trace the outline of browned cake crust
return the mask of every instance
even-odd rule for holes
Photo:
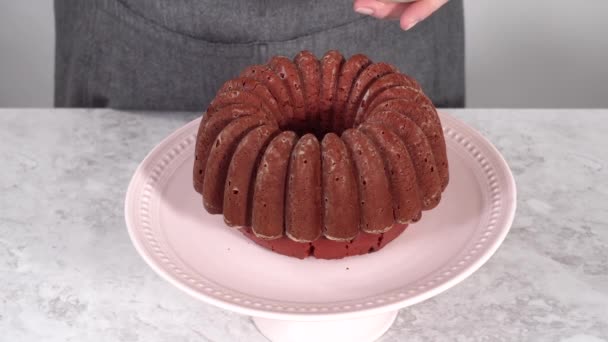
[[[248,92],[256,95],[268,109],[272,115],[276,120],[280,120],[281,114],[281,110],[277,102],[266,85],[254,79],[245,77],[240,77],[225,82],[218,91],[218,94],[225,93],[235,90]]]
[[[309,256],[330,259],[363,254],[378,250],[401,234],[409,223],[421,220],[422,212],[436,207],[449,181],[447,153],[441,123],[432,102],[424,93],[417,82],[387,63],[374,63],[363,55],[354,55],[346,60],[338,51],[329,51],[319,60],[310,52],[302,51],[292,61],[285,57],[273,57],[267,65],[256,65],[246,68],[239,77],[224,83],[211,103],[199,126],[193,170],[194,189],[202,194],[204,206],[209,213],[222,214],[227,225],[237,227],[255,243],[281,254],[302,258]]]
[[[295,56],[294,61],[300,73],[305,103],[306,118],[308,125],[307,129],[315,129],[318,127],[319,115],[319,104],[321,80],[321,69],[320,64],[316,57],[310,51],[302,51]]]
[[[446,188],[449,181],[448,162],[444,136],[439,117],[434,107],[430,104],[426,103],[422,104],[403,98],[396,98],[385,101],[374,108],[374,111],[393,111],[410,118],[423,132],[428,141],[434,156],[441,185],[443,190]]]
[[[438,116],[430,100],[424,93],[409,86],[397,86],[383,90],[377,95],[370,104],[366,116],[377,110],[387,110],[389,106],[388,102],[392,100],[401,100],[401,104],[406,101],[411,102],[414,109],[396,110],[401,114],[409,117],[416,122],[421,129],[426,129],[425,134],[431,145],[433,150],[433,154],[437,157],[437,171],[439,174],[442,190],[447,186],[449,178],[448,171],[447,154],[445,150],[445,143],[441,126]],[[423,113],[420,115],[421,110]]]
[[[305,103],[303,91],[302,81],[300,77],[300,73],[296,66],[289,58],[282,56],[275,56],[270,60],[269,65],[272,69],[283,81],[289,92],[290,99],[294,113],[292,124],[299,127],[304,125],[306,121]]]
[[[325,134],[322,144],[322,167],[324,216],[323,231],[325,237],[331,240],[341,241],[352,240],[359,233],[359,223],[360,213],[356,179],[353,167],[353,162],[343,141],[334,133]]]
[[[396,222],[404,224],[418,221],[421,217],[421,197],[417,182],[415,170],[407,149],[404,142],[400,139],[398,135],[390,129],[376,123],[365,123],[360,128],[373,142],[381,151],[385,165],[386,173],[390,180],[393,205],[393,211]]]
[[[418,92],[413,88],[405,86],[398,86],[396,87],[388,88],[378,94],[372,101],[369,105],[367,112],[372,113],[378,106],[387,101],[394,99],[401,99],[408,100],[417,104],[420,105],[423,98],[419,96],[419,92]]]
[[[246,116],[235,120],[228,124],[219,134],[215,139],[209,154],[206,170],[206,174],[203,185],[203,202],[208,212],[213,213],[222,213],[223,203],[224,187],[228,169],[233,154],[240,141],[249,131],[258,126],[264,124],[264,120],[258,117]]]
[[[232,157],[227,174],[223,199],[223,211],[225,223],[230,226],[251,226],[251,206],[253,194],[253,186],[259,160],[260,152],[262,152],[269,141],[278,128],[276,126],[264,125],[251,130],[239,143]]]
[[[370,139],[359,130],[355,129],[348,129],[341,135],[354,162],[359,192],[360,211],[361,215],[360,220],[360,229],[365,232],[370,233],[382,233],[389,230],[393,223],[392,199],[389,185],[389,181],[384,170],[384,163],[379,151]]]
[[[289,162],[292,150],[297,140],[297,136],[294,132],[288,131],[284,131],[278,135],[271,141],[263,154],[257,174],[255,182],[253,202],[252,221],[252,229],[255,236],[267,239],[277,239],[284,235],[285,225],[284,216],[286,181]]]
[[[262,99],[255,94],[246,91],[240,90],[234,90],[226,92],[217,94],[213,101],[211,103],[207,110],[207,114],[212,115],[219,110],[225,107],[237,104],[247,104],[250,106],[260,110],[266,116],[271,116],[271,112]]]
[[[285,213],[285,227],[287,236],[295,241],[302,242],[310,242],[315,240],[321,235],[322,229],[322,217],[323,213],[322,204],[322,190],[320,146],[316,137],[311,134],[305,134],[297,143],[292,152],[288,171]]]
[[[321,88],[319,104],[320,116],[320,123],[322,131],[326,132],[330,130],[332,126],[333,119],[332,117],[333,113],[332,109],[333,105],[333,101],[336,95],[338,80],[340,73],[341,67],[344,61],[344,57],[338,52],[334,50],[330,50],[321,58]]]
[[[282,115],[278,122],[280,127],[285,127],[287,123],[294,117],[294,111],[291,102],[289,91],[282,80],[269,66],[261,65],[248,66],[241,74],[241,77],[245,77],[254,79],[264,84],[265,84],[280,107],[282,111]]]
[[[273,123],[260,109],[245,103],[240,103],[224,107],[214,114],[208,114],[204,116],[200,123],[195,148],[195,159],[193,173],[194,187],[197,192],[202,193],[203,184],[205,176],[206,167],[210,151],[217,136],[231,121],[242,116],[254,115],[264,119],[269,124]]]
[[[370,105],[378,94],[382,93],[387,89],[398,86],[403,86],[410,87],[415,90],[419,90],[420,89],[417,84],[407,75],[394,72],[396,73],[389,73],[372,82],[361,98],[361,100],[355,116],[355,124],[359,124],[365,121],[365,114],[368,110]]]
[[[356,112],[360,105],[364,94],[372,83],[383,76],[396,71],[395,67],[386,63],[373,63],[363,70],[354,83],[351,89],[344,113],[345,120],[344,125],[346,127],[352,127],[355,121]]]
[[[438,204],[441,194],[441,186],[437,171],[436,163],[428,142],[421,129],[410,119],[398,113],[390,111],[375,112],[369,117],[367,122],[372,123],[378,123],[391,128],[402,140],[405,144],[413,164],[422,197],[422,206],[423,210],[428,210],[434,207]]]
[[[345,112],[346,106],[353,84],[359,75],[371,62],[365,55],[357,54],[347,60],[342,66],[338,80],[335,98],[333,102],[332,109],[334,114],[333,127],[333,131],[339,133],[345,130]]]

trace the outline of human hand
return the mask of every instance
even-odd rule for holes
[[[418,0],[411,2],[394,2],[390,0],[354,0],[354,10],[359,13],[372,16],[381,19],[391,19],[400,21],[400,25],[403,30],[408,30],[421,21],[428,17],[446,3],[449,0]]]

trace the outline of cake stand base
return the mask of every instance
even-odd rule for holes
[[[338,341],[361,342],[371,342],[376,340],[382,336],[392,325],[399,311],[391,311],[386,313],[361,318],[345,320],[315,321],[287,321],[253,317],[253,321],[260,332],[272,342],[333,342]]]

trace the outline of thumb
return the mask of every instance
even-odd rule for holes
[[[406,9],[402,12],[400,20],[400,25],[405,31],[410,29],[419,22],[427,18],[441,7],[449,1],[447,0],[420,0],[409,4]]]
[[[399,19],[404,10],[411,4],[404,3],[384,2],[376,0],[355,0],[353,6],[354,10],[358,13],[372,16],[381,19]]]

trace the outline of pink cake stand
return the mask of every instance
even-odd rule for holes
[[[515,183],[507,164],[496,149],[476,131],[452,117],[442,114],[450,167],[450,183],[439,206],[430,212],[425,212],[421,221],[409,227],[401,236],[376,253],[337,260],[296,259],[276,254],[260,247],[235,230],[224,225],[221,215],[208,215],[203,208],[201,197],[192,188],[192,170],[195,140],[199,120],[192,121],[169,136],[150,152],[135,172],[126,194],[125,215],[129,234],[136,249],[150,267],[171,284],[198,299],[225,309],[251,316],[261,333],[274,342],[325,341],[373,341],[389,329],[400,309],[428,299],[459,283],[483,265],[497,249],[506,236],[514,217],[516,193]]]

